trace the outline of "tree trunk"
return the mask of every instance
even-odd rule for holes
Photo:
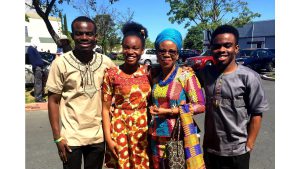
[[[43,12],[41,8],[40,7],[40,0],[33,0],[32,3],[38,15],[42,18],[45,23],[49,33],[54,41],[57,45],[57,46],[61,46],[61,42],[59,41],[59,37],[55,31],[54,30],[50,22],[48,16],[49,18],[49,14],[52,9],[53,6],[56,0],[51,0],[50,4],[47,4],[47,7],[46,12]]]

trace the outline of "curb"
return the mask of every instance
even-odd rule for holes
[[[30,103],[25,105],[25,111],[28,112],[43,110],[48,110],[48,102],[45,102],[41,103]]]
[[[269,77],[265,75],[261,75],[261,77],[262,79],[271,81],[275,81],[275,78]]]

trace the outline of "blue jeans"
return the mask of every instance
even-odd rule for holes
[[[44,89],[46,82],[48,74],[47,71],[42,68],[43,67],[38,66],[37,67],[33,69],[34,77],[34,93],[35,101],[42,101],[43,99]]]

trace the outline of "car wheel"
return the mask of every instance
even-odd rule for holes
[[[274,71],[274,67],[272,63],[271,62],[266,65],[266,69],[269,73],[270,72]]]
[[[205,67],[208,66],[212,66],[214,64],[210,61],[208,61],[205,63]]]
[[[151,61],[149,60],[145,60],[144,64],[147,65],[151,65]]]

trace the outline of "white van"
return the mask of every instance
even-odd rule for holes
[[[140,64],[147,64],[149,65],[158,64],[156,54],[155,49],[145,49],[144,51],[144,55],[143,53],[139,61]]]

